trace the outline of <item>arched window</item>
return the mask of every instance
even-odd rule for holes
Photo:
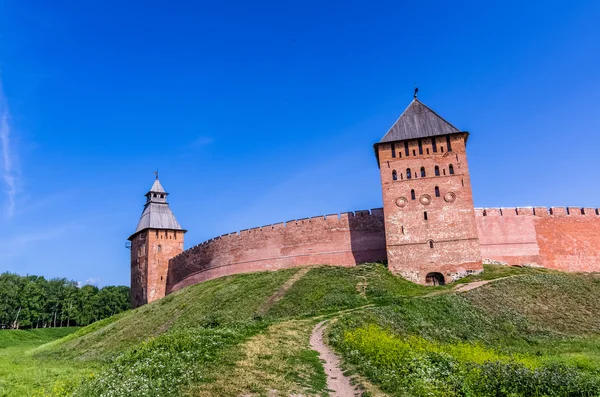
[[[450,164],[449,167],[449,174],[452,174],[450,175],[454,174],[454,169],[452,164]]]
[[[409,156],[409,148],[408,141],[406,141],[404,142],[405,156]]]
[[[160,252],[161,252],[162,248],[163,247],[159,244],[157,247],[157,251]]]
[[[419,154],[422,155],[423,153],[422,140],[420,139],[418,139],[418,146]]]
[[[393,143],[392,142],[391,148],[391,152],[392,158],[395,158],[396,156],[395,144]]]
[[[435,186],[435,197],[440,197],[440,191],[438,186]]]
[[[392,173],[392,178],[394,181],[397,180],[397,174],[396,170],[393,170]]]
[[[412,169],[408,168],[406,170],[407,179],[411,179],[412,175],[411,177],[411,170]]]
[[[450,136],[446,136],[447,149],[449,152],[452,151],[451,141]]]
[[[421,177],[425,177],[426,175],[425,167],[421,167],[420,171],[421,175]]]
[[[434,169],[435,176],[440,176],[440,173],[439,166],[436,165]]]
[[[432,138],[432,149],[434,153],[437,153],[437,146],[435,138]]]
[[[416,196],[415,191],[413,188],[411,191],[411,199],[414,200],[415,200]]]

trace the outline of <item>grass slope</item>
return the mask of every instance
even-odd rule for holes
[[[578,390],[594,391],[600,358],[598,337],[599,290],[596,276],[573,275],[536,269],[485,265],[485,273],[470,277],[471,281],[505,278],[466,293],[456,294],[451,286],[427,288],[413,284],[391,274],[383,266],[374,264],[348,268],[323,266],[312,268],[293,283],[288,281],[300,270],[296,269],[231,276],[189,287],[156,302],[91,325],[65,337],[35,349],[28,365],[60,362],[66,367],[102,368],[82,384],[80,375],[65,370],[56,385],[74,391],[74,396],[207,396],[326,395],[323,367],[308,343],[312,327],[325,316],[334,319],[328,336],[333,347],[341,353],[348,368],[392,395],[522,395],[529,395],[513,388],[512,379],[541,390],[539,382],[546,382],[560,392],[554,395],[585,395]],[[50,386],[46,386],[47,395],[62,395]],[[508,393],[494,394],[488,389],[493,386]],[[43,385],[49,385],[58,376],[48,377]],[[576,391],[570,394],[561,392],[570,387]],[[476,380],[481,378],[488,379],[483,385]],[[268,299],[277,292],[278,300]]]
[[[44,395],[43,391],[48,388],[54,395],[61,395],[71,390],[68,385],[72,379],[81,379],[94,370],[94,366],[84,366],[74,367],[71,362],[60,360],[41,360],[33,358],[29,352],[38,346],[66,336],[76,331],[76,327],[66,328],[37,329],[33,330],[0,330],[0,396],[21,396]],[[69,379],[65,383],[59,379]]]
[[[596,396],[600,394],[600,339],[598,335],[598,321],[600,292],[598,276],[537,272],[500,280],[463,294],[446,294],[417,299],[400,300],[393,305],[371,308],[345,315],[332,327],[329,335],[331,342],[343,355],[352,368],[365,376],[392,395],[402,396],[406,395],[545,396]]]

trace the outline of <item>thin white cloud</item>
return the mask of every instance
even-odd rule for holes
[[[11,131],[9,122],[10,114],[6,98],[3,91],[2,82],[0,79],[0,147],[2,155],[2,179],[4,184],[7,197],[6,216],[10,218],[14,215],[16,203],[17,188],[18,180],[15,164],[17,159],[11,144]]]

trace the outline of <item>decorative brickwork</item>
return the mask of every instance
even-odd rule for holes
[[[426,283],[428,273],[440,273],[446,283],[482,269],[466,153],[466,132],[452,135],[378,144],[377,149],[383,194],[387,251],[390,270],[414,282]]]

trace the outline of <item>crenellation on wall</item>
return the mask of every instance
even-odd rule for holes
[[[509,216],[525,216],[548,217],[579,216],[585,216],[594,217],[599,216],[597,209],[594,208],[570,207],[503,207],[501,208],[476,208],[474,209],[476,217],[495,216],[500,216],[504,217]]]
[[[516,210],[518,216],[533,216],[534,214],[534,208],[532,207],[517,207]]]
[[[534,215],[537,217],[546,217],[550,216],[550,212],[548,207],[534,207]]]
[[[488,217],[499,216],[503,216],[501,208],[486,208],[485,211]]]
[[[499,210],[501,210],[501,216],[504,216],[508,217],[517,216],[517,209],[513,207],[503,207]]]
[[[343,212],[339,214],[339,219],[342,220],[346,220],[354,217],[354,213],[352,212]]]
[[[383,208],[373,208],[375,209],[371,209],[371,215],[377,217],[382,216],[384,215]]]
[[[334,213],[336,214],[329,214],[325,215],[325,220],[328,222],[335,221],[339,220],[340,216],[339,213]]]
[[[383,211],[380,209],[364,210],[296,219],[283,223],[278,223],[257,228],[245,229],[239,232],[226,234],[203,242],[172,258],[169,264],[168,291],[172,292],[187,285],[226,275],[251,271],[272,270],[296,266],[330,263],[345,266],[353,266],[359,263],[386,260],[385,241],[385,234],[383,222]]]
[[[581,207],[567,207],[567,214],[573,216],[580,216],[584,215],[581,213]]]
[[[597,216],[596,211],[596,209],[587,207],[583,207],[582,209],[583,213],[583,216],[590,217],[595,217]]]

